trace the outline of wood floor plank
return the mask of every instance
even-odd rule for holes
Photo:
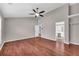
[[[79,46],[76,46],[72,44],[71,43],[70,47],[69,47],[64,44],[64,49],[59,48],[62,46],[60,44],[58,48],[56,46],[56,42],[54,41],[39,37],[36,38],[24,39],[10,42],[6,42],[3,46],[0,52],[0,55],[3,56],[66,56],[64,55],[70,56],[75,55],[79,55]]]

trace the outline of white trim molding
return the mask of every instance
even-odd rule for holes
[[[79,45],[79,43],[71,42],[70,43],[75,45]]]
[[[79,16],[79,12],[78,14],[73,14],[68,16],[68,18],[73,18],[71,17]]]

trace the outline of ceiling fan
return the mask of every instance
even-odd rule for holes
[[[36,8],[36,10],[34,9],[32,9],[34,13],[30,13],[30,15],[35,15],[35,19],[36,18],[40,16],[43,17],[45,16],[41,14],[45,12],[46,11],[40,11],[39,13],[38,9],[40,8]]]

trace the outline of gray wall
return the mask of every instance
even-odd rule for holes
[[[65,23],[65,28],[66,26],[65,30],[66,34],[65,32],[65,39],[64,40],[67,44],[69,42],[68,31],[68,4],[67,4],[65,5],[64,5],[56,9],[55,10],[48,13],[42,18],[40,19],[39,23],[42,24],[43,27],[42,32],[42,37],[50,39],[55,40],[55,23],[60,21],[64,21]]]
[[[77,44],[79,45],[79,17],[73,17],[75,18],[71,18],[70,23],[71,23],[70,26],[70,43]]]
[[[0,27],[1,25],[1,38],[0,36],[1,40],[0,48],[2,48],[3,44],[5,40],[4,36],[5,38],[4,29],[4,18],[2,12],[0,11],[1,23]]]
[[[70,6],[70,11],[69,9],[70,12],[69,13],[70,15],[74,14],[79,13],[79,3],[76,3]]]
[[[79,45],[79,16],[74,16],[76,17],[73,17],[69,19],[70,21],[70,43],[77,44]],[[70,7],[70,13],[71,15],[75,14],[79,14],[79,4],[75,4],[71,6]]]
[[[5,39],[7,42],[8,40],[11,41],[25,38],[29,38],[34,37],[34,31],[35,33],[34,28],[36,22],[35,18],[5,18],[5,36],[6,34]]]

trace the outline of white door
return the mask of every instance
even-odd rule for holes
[[[39,37],[40,31],[40,26],[39,25],[35,25],[35,37]]]

